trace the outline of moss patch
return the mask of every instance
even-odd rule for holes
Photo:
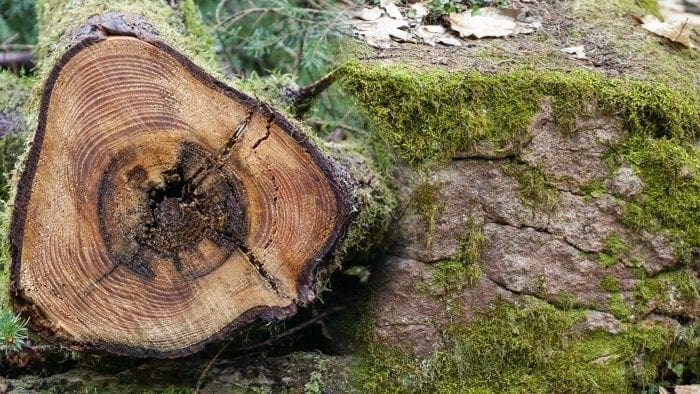
[[[432,285],[449,293],[468,287],[472,287],[477,284],[483,275],[482,263],[479,260],[484,245],[485,239],[480,224],[470,217],[463,218],[464,226],[464,231],[458,238],[458,248],[452,259],[439,262],[434,266]]]
[[[660,8],[657,0],[609,0],[604,2],[593,0],[578,0],[574,6],[574,15],[581,17],[587,17],[594,16],[598,18],[606,17],[609,19],[612,17],[627,16],[631,13],[638,15],[651,14],[661,18]]]
[[[436,217],[441,211],[442,207],[439,203],[440,187],[442,186],[428,181],[424,181],[415,188],[412,202],[412,206],[420,216],[425,228],[425,247],[430,248],[432,244],[432,240],[435,230],[435,223]]]
[[[573,325],[582,318],[582,311],[561,311],[546,303],[529,298],[524,305],[518,306],[501,300],[481,314],[471,325],[450,325],[443,330],[445,346],[425,361],[417,362],[409,355],[379,346],[369,346],[358,361],[355,371],[356,380],[360,390],[372,392],[510,392],[514,391],[541,392],[557,392],[563,387],[572,392],[627,392],[645,386],[656,377],[658,365],[674,345],[674,331],[664,326],[645,327],[641,324],[632,324],[621,334],[611,334],[603,331],[581,334],[573,331]]]
[[[626,205],[624,216],[624,223],[634,229],[652,231],[669,230],[678,241],[680,248],[696,249],[693,253],[687,250],[679,255],[687,260],[700,246],[700,154],[695,146],[681,144],[675,139],[664,137],[655,139],[636,136],[623,143],[622,154],[627,162],[631,163],[639,174],[644,184],[643,191],[639,201],[631,202]]]
[[[629,78],[610,78],[586,71],[544,71],[525,67],[490,75],[477,72],[450,72],[438,69],[421,70],[404,66],[364,65],[357,63],[348,63],[339,71],[345,88],[357,96],[359,101],[375,121],[375,129],[396,151],[401,158],[411,163],[443,161],[459,149],[467,149],[477,142],[485,140],[501,145],[524,135],[541,99],[551,97],[559,119],[570,118],[572,109],[584,110],[586,103],[597,102],[601,109],[621,116],[629,130],[636,135],[675,138],[687,141],[700,132],[700,117],[693,107],[698,95],[682,97],[673,89],[663,84]]]
[[[600,285],[601,289],[602,289],[608,292],[615,293],[620,291],[620,285],[618,279],[613,276],[609,275],[605,275],[601,281]]]
[[[603,267],[610,267],[616,264],[626,258],[630,248],[622,239],[619,233],[612,231],[606,235],[604,242],[604,250],[598,254],[598,263]]]
[[[24,106],[29,99],[33,80],[27,77],[19,77],[8,71],[4,70],[0,70],[0,112],[4,112],[10,110],[18,110]]]
[[[619,293],[609,295],[607,303],[608,310],[618,319],[624,321],[629,321],[632,315],[630,308]]]
[[[523,163],[510,162],[501,166],[501,170],[506,174],[514,178],[519,184],[518,194],[521,200],[524,204],[533,208],[549,210],[553,209],[556,205],[558,198],[558,192],[547,180],[542,169]]]
[[[700,290],[697,279],[694,275],[691,269],[687,267],[676,271],[662,273],[654,277],[641,280],[634,289],[635,308],[641,313],[648,311],[648,306],[653,305],[654,309],[658,309],[664,312],[669,313],[677,314],[679,310],[688,311],[698,311],[700,307]]]

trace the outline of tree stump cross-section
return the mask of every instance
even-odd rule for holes
[[[87,38],[70,49],[55,67],[46,84],[39,116],[39,126],[18,185],[11,227],[11,287],[15,307],[30,319],[31,327],[47,339],[74,347],[96,348],[134,356],[174,357],[193,353],[210,342],[258,319],[268,320],[285,318],[314,299],[314,272],[318,264],[331,252],[350,221],[350,197],[335,166],[283,116],[264,104],[218,82],[166,44],[126,35]]]

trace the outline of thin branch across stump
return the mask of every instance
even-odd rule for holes
[[[349,200],[330,162],[285,119],[265,105],[215,81],[178,52],[161,43],[123,36],[87,39],[68,51],[55,69],[46,85],[40,113],[40,124],[19,184],[12,221],[12,285],[15,306],[31,319],[31,326],[45,337],[68,345],[98,348],[129,355],[167,357],[191,353],[224,334],[254,320],[283,318],[296,312],[296,306],[314,300],[313,271],[334,246],[348,222]]]

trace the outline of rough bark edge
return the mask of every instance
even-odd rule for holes
[[[138,23],[124,23],[124,16],[116,13],[93,17],[72,35],[78,42],[68,49],[53,68],[44,86],[39,111],[38,127],[25,161],[25,166],[17,184],[9,238],[11,260],[10,269],[10,297],[13,308],[29,320],[28,327],[47,341],[78,350],[90,349],[107,351],[112,353],[137,357],[173,358],[186,356],[201,351],[206,345],[219,341],[235,331],[258,320],[266,321],[281,320],[296,314],[297,306],[307,306],[315,297],[316,272],[320,265],[329,259],[355,215],[351,209],[353,204],[350,190],[343,186],[338,165],[328,158],[296,127],[283,115],[268,105],[219,81],[174,48],[159,40],[157,36],[138,25],[146,19],[137,16],[132,19]],[[179,350],[162,351],[120,344],[115,344],[98,341],[92,342],[81,342],[60,338],[46,325],[35,322],[44,320],[42,311],[24,298],[19,281],[21,266],[21,249],[27,207],[45,132],[47,114],[55,82],[63,68],[76,54],[92,45],[104,40],[109,36],[132,36],[164,51],[175,59],[203,84],[236,101],[250,107],[256,107],[262,115],[274,119],[302,148],[308,152],[329,181],[336,197],[337,209],[337,220],[336,225],[320,251],[307,262],[297,278],[298,300],[288,307],[254,307],[242,314],[217,333],[204,340]],[[118,28],[104,24],[105,20],[119,22]]]

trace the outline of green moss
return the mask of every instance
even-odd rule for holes
[[[620,291],[620,284],[617,278],[613,276],[609,275],[605,275],[602,279],[600,285],[601,289],[611,293],[615,293]]]
[[[640,324],[632,324],[623,332],[616,334],[600,331],[582,334],[572,328],[584,316],[578,311],[563,311],[535,299],[527,299],[524,305],[519,306],[501,300],[479,314],[475,321],[467,325],[455,324],[442,328],[444,346],[422,362],[415,361],[411,355],[376,345],[367,348],[354,369],[359,390],[370,392],[558,392],[565,388],[567,392],[627,392],[644,386],[656,377],[656,368],[665,358],[674,341],[673,331],[663,326],[646,327]]]
[[[651,14],[661,18],[660,8],[657,0],[609,0],[604,2],[593,0],[580,0],[575,3],[574,10],[574,15],[583,18],[590,17],[611,19],[613,17],[626,17],[630,14],[640,15]]]
[[[0,139],[0,308],[4,308],[9,307],[8,301],[9,265],[10,261],[9,254],[9,248],[7,242],[7,236],[9,225],[6,203],[9,199],[9,192],[10,174],[13,169],[19,155],[25,150],[26,144],[26,137],[24,133],[15,135],[6,135]]]
[[[518,192],[520,198],[523,203],[534,208],[549,210],[553,209],[556,205],[558,198],[558,191],[549,184],[543,172],[540,168],[521,163],[510,162],[501,166],[502,171],[506,174],[514,178],[520,185]]]
[[[610,312],[617,318],[621,320],[626,321],[630,320],[631,314],[630,308],[625,301],[624,301],[619,293],[608,295],[608,304],[607,306]]]
[[[22,108],[30,98],[31,88],[33,81],[30,77],[20,77],[6,70],[0,70],[0,112],[5,112],[9,110],[18,110]]]
[[[556,294],[554,301],[554,304],[558,307],[564,310],[571,310],[580,306],[582,306],[578,299],[572,293],[561,291]]]
[[[697,100],[697,92],[684,96],[664,84],[630,78],[609,78],[587,71],[546,71],[524,67],[489,75],[476,72],[450,72],[437,69],[421,70],[404,66],[362,65],[358,63],[348,63],[339,71],[344,87],[357,96],[360,102],[375,121],[375,131],[393,147],[401,158],[411,163],[443,161],[458,150],[468,148],[477,142],[487,140],[499,145],[524,137],[532,117],[538,110],[538,103],[545,97],[554,98],[553,105],[558,119],[571,118],[572,111],[585,112],[587,102],[596,102],[602,111],[620,115],[629,130],[638,135],[677,138],[688,141],[698,132],[700,117],[694,107]]]
[[[607,268],[607,267],[611,267],[618,263],[618,258],[607,253],[603,252],[602,252],[597,255],[597,260],[600,266]]]
[[[612,231],[606,235],[604,242],[604,250],[598,254],[598,262],[603,267],[610,267],[627,258],[630,250],[629,246],[623,241],[619,233]]]
[[[633,229],[652,231],[668,230],[678,241],[684,243],[686,248],[691,249],[680,256],[692,254],[692,250],[697,251],[700,246],[700,155],[698,149],[692,145],[682,144],[676,139],[668,138],[653,139],[636,136],[624,143],[622,153],[626,160],[633,165],[645,185],[638,201],[626,203],[624,215],[624,223]]]
[[[641,280],[634,289],[635,306],[641,311],[646,311],[649,305],[662,310],[674,310],[681,306],[683,310],[689,311],[694,310],[700,305],[700,291],[697,280],[690,268],[687,267],[680,270],[662,273],[654,277]]]
[[[514,76],[501,78],[475,73],[450,73],[439,70],[420,71],[406,67],[365,66],[355,63],[348,63],[339,72],[343,86],[353,94],[374,119],[381,138],[394,148],[402,159],[413,163],[442,160],[461,148],[467,148],[475,142],[488,139],[497,145],[513,139],[516,134],[525,132],[528,122],[537,110],[537,102],[523,99],[524,89]]]
[[[436,217],[442,208],[442,206],[438,203],[441,185],[429,182],[430,181],[424,181],[415,188],[412,203],[413,207],[420,216],[425,227],[425,244],[426,248],[430,248],[432,244],[432,240],[435,230],[435,223]]]
[[[450,260],[442,261],[435,264],[432,281],[432,285],[448,292],[453,292],[468,287],[472,287],[477,284],[483,275],[482,265],[479,258],[483,249],[485,239],[480,224],[470,217],[463,218],[464,226],[464,231],[458,238],[458,246],[456,252]]]
[[[587,182],[580,186],[581,193],[585,194],[587,201],[591,198],[596,198],[601,196],[605,191],[605,178],[595,178],[588,182]]]

